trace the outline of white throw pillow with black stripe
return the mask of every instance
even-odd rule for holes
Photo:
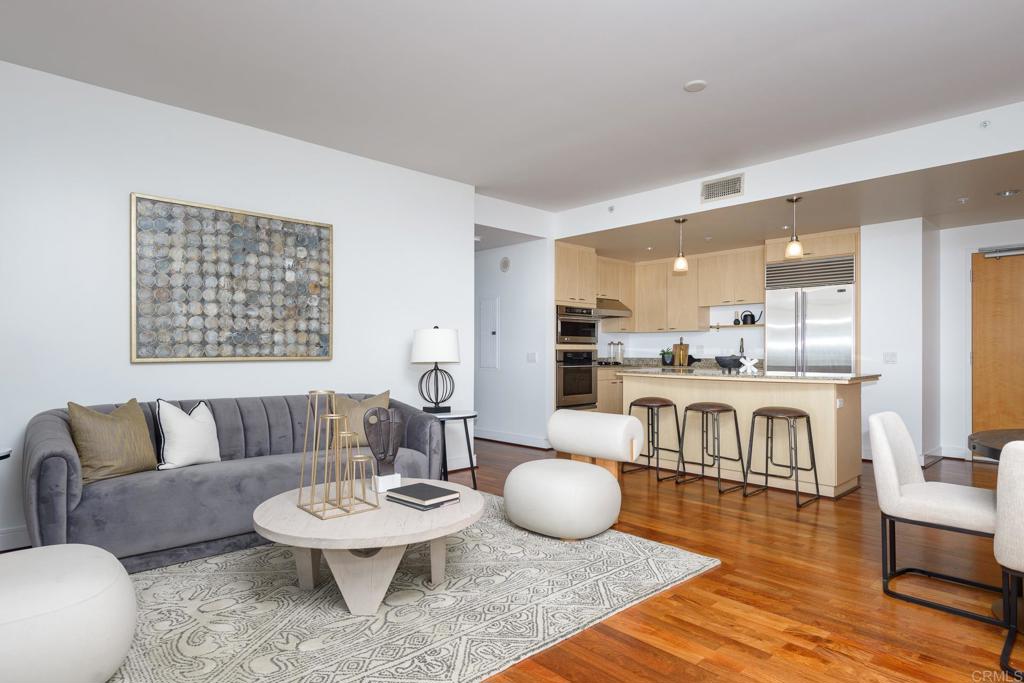
[[[161,437],[161,442],[158,454],[159,464],[157,468],[163,470],[197,464],[221,461],[215,420],[211,409],[205,401],[198,402],[188,413],[162,399],[157,399],[157,422]]]

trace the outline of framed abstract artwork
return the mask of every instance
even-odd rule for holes
[[[286,360],[330,360],[332,356],[333,228],[327,224],[134,193],[131,197],[131,363]]]

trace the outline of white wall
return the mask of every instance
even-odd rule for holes
[[[870,446],[867,429],[867,418],[873,413],[892,410],[903,416],[919,454],[922,450],[923,412],[922,399],[923,384],[922,359],[923,316],[923,219],[915,219],[861,226],[861,354],[863,374],[882,374],[880,381],[864,384],[862,390],[862,417],[863,455],[870,458]],[[896,363],[883,363],[883,353],[896,353]]]
[[[966,440],[971,431],[972,411],[972,379],[970,362],[971,344],[971,285],[970,280],[971,254],[980,248],[1024,243],[1024,219],[944,230],[939,233],[941,272],[940,295],[942,311],[940,323],[941,346],[939,363],[942,369],[941,397],[940,402],[942,455],[967,457]]]
[[[412,330],[436,324],[460,329],[463,363],[449,367],[456,380],[455,406],[473,404],[473,254],[474,192],[471,186],[384,164],[251,128],[0,62],[0,267],[4,285],[0,305],[3,390],[0,394],[0,448],[15,447],[15,457],[0,463],[0,549],[25,543],[20,488],[22,431],[32,415],[71,400],[85,404],[140,399],[294,394],[325,385],[342,390],[376,392],[390,388],[396,398],[419,405],[415,382],[424,368],[407,363]],[[331,223],[335,229],[335,326],[334,361],[134,365],[129,364],[129,193],[134,191]]]
[[[479,251],[476,255],[476,303],[486,299],[497,298],[499,302],[499,353],[498,368],[475,368],[475,406],[480,414],[475,432],[481,437],[547,449],[546,423],[554,408],[554,242],[549,239],[539,239],[510,246]],[[512,262],[508,272],[501,272],[499,265],[504,256]],[[477,330],[478,350],[481,331]]]
[[[699,358],[712,358],[717,355],[730,355],[738,352],[741,337],[747,357],[764,358],[764,328],[754,327],[733,326],[737,308],[727,306],[719,306],[710,308],[709,323],[723,325],[722,329],[699,332],[624,333],[598,332],[598,351],[600,356],[609,355],[607,344],[611,341],[621,341],[625,344],[624,353],[626,357],[651,358],[658,356],[661,350],[678,343],[680,335],[690,347],[690,355]],[[763,314],[763,305],[753,304],[742,310],[750,310],[756,316]],[[763,316],[759,322],[764,322]]]
[[[554,231],[555,213],[478,194],[475,198],[475,217],[476,223],[487,226],[542,237],[552,238]]]
[[[940,232],[925,219],[923,226],[922,244],[922,454],[941,455],[941,427],[940,404],[942,376],[941,353],[942,340],[940,321],[942,316],[940,294],[941,273],[940,254]]]

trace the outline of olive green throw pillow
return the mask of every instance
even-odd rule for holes
[[[144,415],[136,400],[132,399],[109,414],[104,414],[70,402],[68,406],[72,437],[80,457],[83,484],[146,470],[155,470],[157,466],[156,456]]]
[[[367,441],[364,428],[364,416],[369,409],[377,407],[388,408],[390,401],[390,391],[388,390],[378,395],[367,398],[361,401],[340,395],[336,397],[336,410],[338,414],[348,416],[349,430],[357,434],[359,446],[367,446]]]

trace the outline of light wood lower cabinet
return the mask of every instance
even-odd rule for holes
[[[620,370],[609,368],[599,368],[597,372],[597,413],[604,413],[623,414],[623,378],[614,376]]]

